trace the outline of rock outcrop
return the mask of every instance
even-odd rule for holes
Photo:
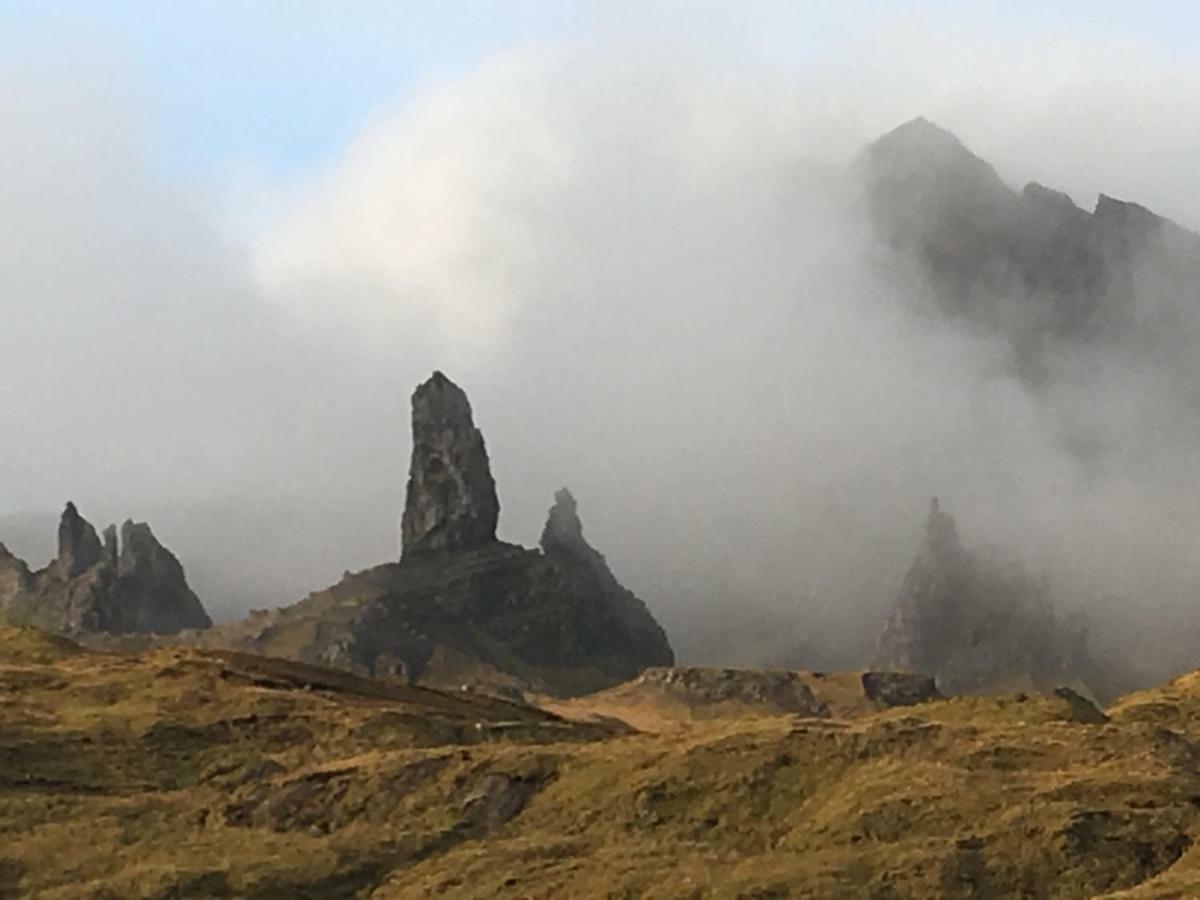
[[[905,672],[887,672],[867,671],[860,676],[864,696],[883,708],[891,708],[899,706],[910,706],[941,699],[942,695],[937,689],[934,679],[917,673]]]
[[[602,555],[585,542],[574,499],[567,490],[559,491],[547,522],[541,552],[499,541],[494,537],[499,509],[483,439],[474,425],[465,393],[438,372],[413,394],[413,453],[402,525],[402,560],[356,573],[288,608],[255,614],[245,621],[220,627],[203,636],[204,643],[290,657],[377,676],[398,676],[424,684],[538,691],[564,695],[594,691],[631,678],[648,666],[673,665],[674,657],[665,634],[643,603],[616,580]]]
[[[603,558],[586,541],[583,536],[582,523],[577,511],[577,502],[569,490],[564,487],[555,493],[554,504],[550,509],[540,540],[540,545],[547,554],[562,554],[580,559],[603,562]]]
[[[200,602],[188,586],[181,563],[156,539],[146,523],[124,522],[119,541],[115,526],[107,526],[102,542],[92,525],[80,515],[73,503],[66,504],[58,530],[58,551],[55,559],[41,571],[31,572],[26,564],[0,546],[0,617],[12,623],[33,625],[52,632],[78,637],[93,634],[173,634],[186,629],[205,629],[212,623]]]
[[[4,544],[0,542],[0,619],[14,597],[22,594],[28,590],[32,579],[32,575],[27,565],[24,561],[12,554]]]
[[[438,552],[476,549],[495,542],[499,505],[482,434],[474,425],[470,404],[465,393],[440,372],[434,372],[431,378],[417,388],[412,397],[412,431],[413,445],[405,507],[401,525],[403,558]]]
[[[1074,684],[1103,699],[1116,695],[1111,668],[1099,666],[1089,653],[1084,631],[1056,614],[1045,583],[1024,573],[1019,567],[967,550],[961,543],[954,518],[941,509],[936,497],[932,502],[921,542],[879,639],[873,664],[878,669],[918,673],[934,677],[938,689],[947,694],[988,692],[994,690],[1049,690],[1057,686]]]
[[[66,578],[74,578],[93,566],[100,560],[102,548],[100,540],[93,526],[80,516],[74,504],[68,501],[61,518],[58,533],[58,552],[56,560],[62,575]]]
[[[753,711],[769,714],[789,713],[809,717],[828,717],[828,707],[817,698],[806,682],[804,674],[790,671],[691,667],[673,668],[651,668],[642,673],[631,687],[638,689],[645,700],[657,694],[659,699],[669,698],[698,712],[714,707],[728,705],[742,714]]]
[[[1019,192],[1004,183],[990,164],[976,156],[954,135],[919,117],[884,135],[865,149],[857,166],[877,235],[919,271],[942,311],[1004,335],[1011,343],[1019,369],[1026,378],[1037,382],[1053,359],[1048,358],[1057,341],[1103,341],[1162,325],[1138,313],[1139,291],[1157,290],[1194,298],[1200,274],[1200,237],[1138,205],[1101,195],[1092,213],[1078,207],[1067,195],[1032,182]]]

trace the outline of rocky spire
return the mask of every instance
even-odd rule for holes
[[[183,567],[177,558],[156,539],[148,524],[126,520],[120,528],[120,549],[117,561],[117,604],[120,608],[124,630],[160,633],[174,633],[187,628],[208,628],[212,623],[199,600],[187,584]],[[116,545],[107,543],[110,530],[106,530],[106,545],[115,553]]]
[[[605,590],[614,595],[623,595],[628,593],[619,583],[611,571],[603,554],[591,546],[583,536],[582,522],[577,512],[577,503],[570,491],[565,487],[556,492],[554,505],[550,508],[540,541],[543,551],[548,557],[561,559],[566,556],[571,563],[581,563],[591,570]]]
[[[103,559],[105,563],[115,570],[118,563],[118,545],[117,530],[115,524],[110,524],[103,530]]]
[[[69,578],[76,576],[97,563],[101,559],[102,548],[100,540],[93,526],[81,516],[72,502],[68,502],[62,514],[58,531],[58,551],[57,560],[64,575]]]
[[[926,522],[922,544],[919,553],[930,563],[947,563],[962,557],[963,549],[958,536],[955,518],[941,510],[938,499],[934,497],[931,501],[930,509]]]
[[[499,512],[499,505],[482,434],[474,425],[469,401],[465,393],[441,372],[434,372],[431,378],[417,388],[412,397],[412,422],[413,446],[405,507],[401,522],[402,559],[434,552],[472,549],[494,542]]]
[[[570,491],[565,486],[554,494],[554,504],[550,509],[540,542],[542,549],[549,554],[564,552],[579,556],[592,549],[583,536],[581,521],[577,513],[577,503]]]

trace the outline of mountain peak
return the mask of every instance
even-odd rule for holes
[[[885,217],[898,216],[900,220],[890,223],[904,233],[911,228],[910,213],[919,209],[937,219],[944,219],[949,212],[969,212],[973,218],[995,219],[1002,214],[1000,208],[1012,205],[1016,196],[1001,180],[991,165],[970,151],[956,135],[920,116],[902,124],[867,146],[863,155],[868,183],[884,206],[890,208]]]
[[[959,156],[977,159],[956,135],[923,117],[916,117],[884,134],[868,147],[873,156],[905,156],[916,153],[929,157],[948,157]]]

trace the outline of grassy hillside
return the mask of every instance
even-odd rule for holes
[[[825,697],[811,675],[802,679],[818,704],[799,713],[755,702],[749,688],[714,715],[691,715],[659,733],[637,733],[609,719],[569,722],[547,712],[466,693],[445,693],[236,653],[167,648],[136,655],[94,653],[28,630],[0,629],[0,896],[81,897],[754,897],[1182,897],[1200,894],[1200,859],[1191,848],[1200,823],[1200,675],[1127,698],[1104,714],[1074,694],[957,699],[878,711],[856,698],[850,676],[835,676]],[[633,686],[618,690],[624,703],[637,703]]]

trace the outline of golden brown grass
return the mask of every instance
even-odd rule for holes
[[[1190,676],[1115,704],[1107,721],[1065,696],[956,699],[878,713],[862,706],[849,677],[833,677],[823,699],[838,717],[825,719],[725,710],[723,716],[670,719],[661,733],[630,734],[605,724],[569,723],[538,710],[470,694],[431,691],[240,654],[166,648],[139,655],[90,653],[30,631],[0,630],[0,896],[83,897],[743,897],[1187,897],[1200,895],[1200,858],[1191,848],[1200,825],[1200,678]]]

